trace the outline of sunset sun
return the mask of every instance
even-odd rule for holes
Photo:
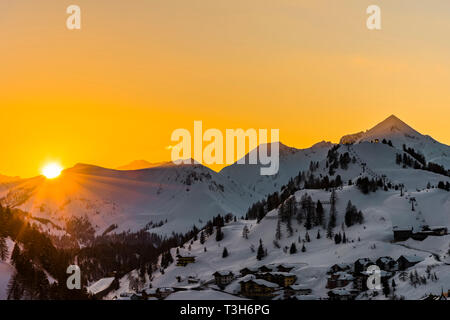
[[[47,163],[42,169],[42,174],[48,179],[53,179],[58,177],[63,169],[58,163]]]

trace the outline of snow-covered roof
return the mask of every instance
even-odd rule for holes
[[[354,279],[354,277],[350,274],[341,272],[343,273],[339,274],[338,280],[346,280],[350,281]]]
[[[433,226],[429,228],[433,230],[442,229],[448,229],[448,227],[444,226]]]
[[[393,259],[393,258],[386,256],[385,257],[381,257],[376,261],[380,260],[379,261],[383,263],[388,263],[394,260]]]
[[[424,260],[424,258],[418,256],[406,255],[402,255],[402,256],[398,258],[400,259],[402,257],[406,259],[407,261],[412,262],[420,262]]]
[[[290,277],[295,276],[295,274],[286,272],[282,272],[270,271],[272,272],[268,272],[264,274],[270,274],[276,276],[281,276]]]
[[[241,278],[240,282],[249,282],[247,281],[252,280],[256,278],[254,275],[250,274],[247,275]]]
[[[233,275],[233,272],[229,270],[219,270],[221,271],[216,271],[214,274],[214,275],[217,274],[221,276],[228,276]]]
[[[257,267],[244,267],[246,268],[242,268],[240,271],[246,270],[246,269],[253,272],[256,272],[260,269]]]
[[[97,294],[109,288],[115,279],[114,277],[110,277],[106,278],[103,278],[99,280],[87,288],[87,291],[92,294]]]
[[[411,226],[405,227],[393,226],[393,230],[396,231],[412,231],[413,229],[413,227]]]
[[[262,279],[249,279],[247,280],[242,280],[239,282],[253,282],[259,285],[268,287],[273,288],[275,288],[280,287],[276,284]]]
[[[258,285],[262,285],[267,287],[276,288],[278,287],[278,284],[273,283],[262,279],[253,279],[255,280],[250,280],[252,281],[258,284]]]
[[[363,265],[369,263],[373,263],[371,259],[367,258],[362,258],[358,259],[355,263],[358,262]]]

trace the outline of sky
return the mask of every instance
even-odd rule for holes
[[[304,148],[323,140],[338,142],[341,136],[370,128],[393,113],[420,132],[431,136],[443,143],[450,144],[449,118],[450,42],[446,40],[450,31],[450,2],[446,0],[369,0],[315,0],[135,0],[131,1],[103,0],[40,1],[2,0],[0,4],[0,115],[1,174],[27,177],[38,175],[43,165],[54,160],[68,168],[80,162],[115,168],[137,159],[155,162],[170,160],[171,133],[180,127],[193,131],[193,120],[202,120],[204,128],[231,129],[237,128],[280,129],[280,141],[289,146]],[[372,4],[381,6],[382,30],[371,31],[366,28],[366,8]],[[66,8],[73,3],[81,7],[81,30],[68,30]]]

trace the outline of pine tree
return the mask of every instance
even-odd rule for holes
[[[323,207],[320,201],[321,200],[318,200],[316,206],[316,226],[324,226],[325,222],[324,211]]]
[[[264,247],[262,241],[262,239],[260,239],[259,248],[258,246],[257,255],[257,260],[262,260],[265,256],[265,252]]]
[[[222,257],[224,258],[228,257],[229,253],[228,255],[228,251],[226,247],[225,246],[223,252]]]
[[[0,235],[0,261],[6,261],[6,260],[8,257],[8,248],[6,243],[6,239],[5,237]]]
[[[303,245],[301,251],[304,252],[306,252],[306,248],[304,244]]]
[[[201,231],[200,236],[200,243],[203,244],[205,243],[205,235],[203,231]]]
[[[278,219],[277,224],[275,238],[276,240],[280,240],[281,238],[281,223],[280,219]]]
[[[309,232],[306,232],[305,239],[307,242],[310,242],[311,240],[310,241],[310,237],[308,233]]]
[[[290,250],[290,254],[293,254],[297,253],[297,249],[295,244],[294,241],[291,245]]]
[[[328,224],[327,233],[327,235],[332,235],[332,231],[336,226],[336,201],[337,197],[334,188],[331,192],[330,201],[330,216]]]
[[[343,243],[347,243],[347,240],[345,232],[344,231],[342,241]]]
[[[319,229],[317,233],[316,239],[320,239],[321,238],[320,231]]]
[[[220,225],[216,227],[216,241],[218,242],[222,240],[224,236],[224,235],[221,229],[221,226]]]

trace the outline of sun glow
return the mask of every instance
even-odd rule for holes
[[[50,164],[46,164],[42,169],[42,174],[48,179],[53,179],[58,177],[63,169],[58,163],[48,163]]]

